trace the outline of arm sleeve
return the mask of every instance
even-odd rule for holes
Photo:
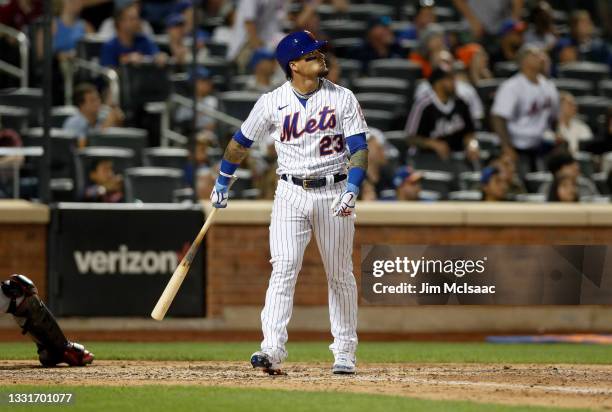
[[[271,120],[271,108],[267,103],[268,99],[267,94],[263,94],[256,102],[248,117],[243,123],[240,129],[241,132],[245,138],[254,142],[262,140],[269,132],[271,125],[270,118]]]
[[[517,94],[515,90],[512,90],[512,85],[508,82],[504,82],[506,83],[501,84],[497,91],[495,95],[494,102],[491,111],[492,113],[501,117],[505,119],[511,119],[514,111],[514,108],[517,102]]]
[[[348,91],[345,97],[345,102],[341,120],[344,136],[350,136],[362,133],[366,133],[368,129],[362,110],[357,100],[352,92]]]

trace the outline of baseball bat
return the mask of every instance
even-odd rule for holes
[[[208,230],[212,224],[218,208],[213,208],[188,251],[175,270],[162,294],[156,304],[151,314],[152,318],[159,321],[163,320],[181,285],[186,276],[193,261],[197,253],[202,240]]]

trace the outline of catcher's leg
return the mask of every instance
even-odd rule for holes
[[[285,345],[287,341],[287,326],[292,313],[294,292],[298,274],[301,269],[304,251],[310,239],[311,233],[311,227],[307,212],[309,206],[307,197],[301,194],[287,183],[281,180],[275,198],[270,229],[270,239],[271,261],[273,268],[266,295],[265,304],[261,317],[264,339],[261,345],[262,352],[269,356],[273,369],[281,363],[287,356]],[[297,186],[296,189],[303,190]]]
[[[5,312],[13,314],[17,323],[21,328],[24,334],[28,334],[37,345],[40,363],[44,366],[54,366],[60,363],[64,362],[72,366],[83,366],[92,362],[95,357],[81,345],[68,341],[51,313],[38,296],[36,287],[30,279],[23,275],[12,275],[8,280],[1,282],[1,289],[6,301],[9,301]]]

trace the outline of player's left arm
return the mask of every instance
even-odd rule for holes
[[[358,195],[362,184],[366,177],[368,165],[368,147],[365,132],[347,137],[346,141],[350,154],[350,159],[347,185],[345,190],[336,200],[332,205],[333,213],[336,216],[350,216],[353,212]]]

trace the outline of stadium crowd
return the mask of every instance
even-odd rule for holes
[[[275,60],[274,48],[285,32],[308,29],[315,37],[329,41],[326,57],[330,68],[329,79],[354,91],[370,127],[368,176],[360,196],[365,200],[440,201],[609,202],[612,191],[612,7],[608,1],[450,0],[379,1],[333,0],[54,0],[52,25],[53,79],[52,187],[55,199],[106,202],[207,200],[224,146],[259,96],[287,81]],[[19,90],[16,78],[0,72],[0,147],[39,145],[41,94],[44,41],[41,20],[43,0],[0,0],[0,23],[25,33],[29,40],[29,93]],[[272,199],[275,183],[275,152],[271,138],[252,152],[240,172],[233,197]],[[21,167],[21,196],[34,198],[39,167],[37,159],[0,155],[0,198],[14,196],[11,167]],[[16,39],[0,30],[1,60],[19,66],[20,57]],[[106,68],[118,73],[119,94],[114,94],[108,77],[100,75]],[[195,120],[193,107],[185,99],[196,99],[199,107]],[[88,71],[82,61],[95,63],[99,71]]]

